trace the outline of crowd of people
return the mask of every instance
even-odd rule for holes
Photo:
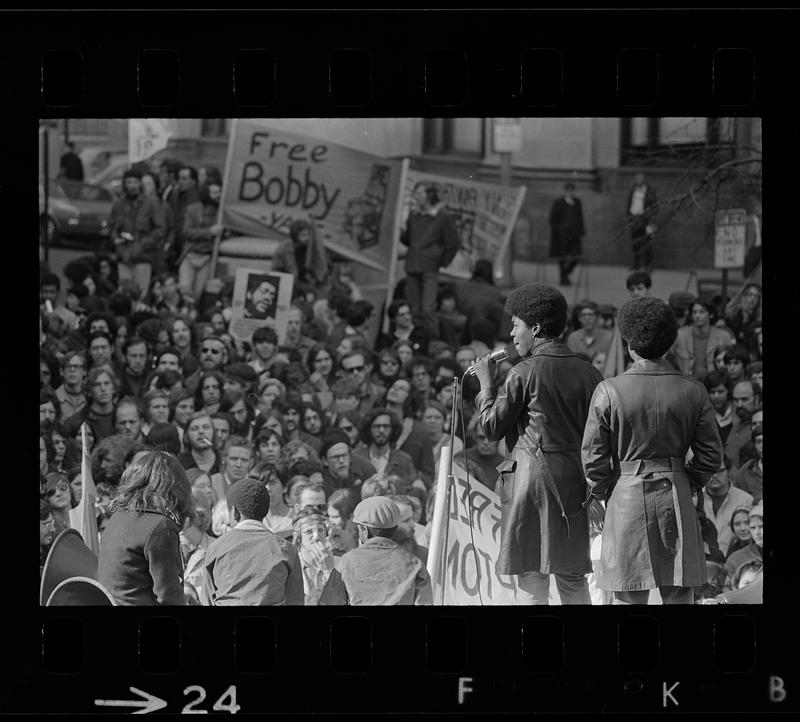
[[[40,278],[40,559],[43,564],[55,534],[70,526],[70,512],[82,499],[82,426],[87,432],[100,538],[99,580],[119,604],[430,604],[432,591],[426,568],[440,449],[449,442],[454,376],[463,377],[463,414],[456,419],[455,461],[489,489],[495,489],[508,448],[488,434],[480,416],[480,381],[464,372],[480,358],[505,345],[513,330],[489,261],[477,261],[471,279],[438,284],[433,291],[423,266],[410,289],[401,281],[387,310],[388,330],[374,333],[384,313],[364,299],[346,264],[326,256],[309,223],[295,222],[277,263],[297,276],[284,339],[268,326],[257,330],[248,344],[230,334],[232,284],[208,279],[210,239],[221,232],[214,211],[222,181],[210,168],[200,177],[194,168],[162,162],[160,172],[126,173],[125,194],[112,215],[115,253],[99,253],[69,262],[60,277],[44,268]],[[718,471],[693,501],[703,531],[709,582],[695,591],[697,599],[718,600],[760,575],[763,558],[761,288],[751,283],[722,312],[720,301],[674,293],[668,300],[681,329],[667,357],[683,374],[699,379],[708,391],[725,454]],[[587,300],[573,306],[561,337],[574,355],[603,375],[613,341],[616,309]],[[490,381],[497,390],[520,357],[512,346]],[[650,295],[650,275],[636,271],[627,280],[631,296]],[[603,519],[594,514],[589,531],[593,540],[602,532]],[[176,213],[168,198],[184,196]],[[430,229],[412,218],[409,229]],[[436,221],[447,232],[446,215]]]

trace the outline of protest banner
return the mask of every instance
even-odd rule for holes
[[[289,307],[291,302],[294,279],[294,275],[278,272],[265,272],[257,269],[239,268],[236,272],[231,310],[232,314],[229,327],[231,336],[237,340],[250,343],[254,331],[260,327],[269,326],[275,330],[280,344],[285,343]]]
[[[434,599],[448,605],[507,605],[518,604],[516,576],[496,574],[495,565],[499,555],[501,507],[498,495],[472,477],[467,481],[466,471],[455,462],[452,467],[453,475],[449,482],[449,505],[446,518],[447,527],[443,534],[446,541],[446,547],[436,579],[432,578],[434,590]]]
[[[740,268],[744,267],[747,215],[746,209],[730,209],[718,211],[715,215],[715,244],[714,267],[720,269]]]
[[[352,262],[353,278],[378,311],[392,288],[395,265],[390,260],[395,256],[399,237],[396,219],[405,164],[317,138],[292,133],[272,127],[263,119],[236,119],[232,125],[220,212],[221,222],[226,229],[248,236],[274,239],[287,237],[293,220],[306,220],[314,225],[317,236],[329,251]]]
[[[174,133],[175,120],[171,119],[148,118],[144,119],[137,119],[131,118],[128,124],[128,138],[129,160],[131,165],[137,162],[143,161],[152,156],[159,151],[167,147],[168,142]]]
[[[476,182],[468,179],[443,176],[411,170],[405,176],[403,188],[402,218],[410,211],[414,187],[421,182],[433,184],[446,209],[454,216],[461,243],[461,249],[451,263],[440,272],[456,277],[470,278],[475,261],[486,258],[496,264],[508,246],[526,191],[524,186],[515,187]]]

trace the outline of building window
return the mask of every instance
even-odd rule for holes
[[[228,127],[229,119],[224,118],[216,119],[205,118],[201,120],[201,135],[205,137],[227,137],[228,133]]]
[[[92,119],[72,118],[65,121],[65,125],[68,124],[68,131],[70,136],[107,136],[109,133],[109,123],[107,119]]]
[[[712,164],[726,158],[732,154],[735,142],[735,118],[670,117],[666,118],[621,118],[621,165],[660,165],[683,164],[690,160]]]
[[[485,120],[481,118],[432,118],[424,119],[423,132],[423,152],[432,154],[455,155],[470,157],[484,157],[484,137]]]

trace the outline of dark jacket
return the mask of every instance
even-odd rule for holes
[[[323,473],[323,486],[327,499],[336,489],[343,488],[355,488],[360,486],[365,480],[376,473],[376,471],[368,459],[357,453],[351,451],[350,456],[350,476],[344,481],[332,475],[327,467],[325,469]]]
[[[218,213],[218,206],[197,201],[186,206],[182,230],[183,245],[180,256],[181,261],[189,252],[204,255],[211,255],[214,245],[214,237],[209,228],[217,223]]]
[[[101,415],[92,409],[91,403],[88,403],[75,414],[66,419],[64,422],[65,427],[70,437],[74,437],[78,432],[83,422],[87,423],[91,429],[97,442],[104,438],[116,434],[114,417],[115,413],[113,410],[110,414]]]
[[[390,448],[388,461],[384,473],[388,475],[396,475],[409,482],[416,480],[418,473],[411,458],[408,454],[395,448]],[[369,454],[369,446],[363,442],[359,442],[354,449],[361,456],[371,462]]]
[[[433,445],[430,437],[418,421],[411,419],[403,419],[404,429],[395,446],[410,456],[415,468],[428,488],[433,485],[435,473],[435,462],[433,454]],[[407,430],[406,427],[410,422],[411,428]]]
[[[460,240],[453,216],[440,206],[436,214],[412,212],[409,216],[406,229],[401,234],[400,241],[409,248],[405,261],[405,269],[407,273],[438,273],[440,267],[445,267],[452,261],[460,246]]]
[[[112,239],[124,232],[131,234],[134,238],[133,242],[128,244],[124,243],[116,246],[116,252],[119,260],[125,263],[155,263],[159,245],[163,242],[165,234],[165,221],[157,200],[140,194],[137,198],[132,199],[124,195],[114,203],[110,214],[109,227]]]
[[[498,574],[517,574],[528,571],[587,574],[593,571],[589,554],[589,528],[586,507],[587,489],[581,464],[580,445],[593,391],[602,378],[597,369],[574,354],[560,342],[547,341],[534,348],[533,352],[510,370],[496,397],[494,389],[481,391],[475,398],[480,420],[489,440],[504,439],[511,456],[498,467],[502,475],[497,491],[501,502],[501,543],[497,569]]]
[[[254,520],[246,520],[209,544],[204,561],[204,587],[212,606],[275,606],[304,604],[303,580],[297,551],[293,544],[269,531],[261,523]]]
[[[332,571],[319,600],[319,605],[357,605],[361,606],[424,605],[433,603],[430,578],[424,565],[420,559],[401,548],[391,538],[373,537],[341,557],[340,564]]]
[[[581,255],[581,239],[585,234],[585,228],[581,201],[577,198],[573,198],[573,204],[569,205],[563,197],[556,200],[551,208],[549,219],[551,230],[550,249],[549,256],[554,257],[559,257],[575,255]]]
[[[582,454],[587,481],[595,498],[606,499],[602,554],[598,570],[598,588],[614,591],[644,590],[662,586],[697,587],[706,582],[705,557],[700,525],[692,496],[692,487],[702,488],[722,463],[722,449],[713,408],[703,383],[683,375],[664,361],[639,360],[625,373],[602,382],[595,391],[583,439]],[[683,465],[689,447],[695,453],[690,463]]]
[[[171,518],[156,512],[140,512],[120,510],[113,513],[103,534],[98,561],[98,580],[120,605],[184,605],[183,580],[183,565],[181,556],[178,524]]]

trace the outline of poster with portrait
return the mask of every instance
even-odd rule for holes
[[[274,328],[278,336],[279,343],[283,343],[286,335],[288,312],[291,302],[294,280],[294,276],[286,273],[267,271],[244,268],[239,268],[236,272],[232,305],[232,315],[229,328],[233,338],[240,341],[250,343],[254,331],[258,328],[267,326]]]

